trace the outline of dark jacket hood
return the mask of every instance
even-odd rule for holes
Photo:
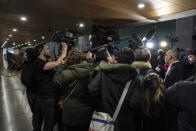
[[[89,63],[87,64],[80,64],[69,66],[67,69],[71,71],[73,72],[71,73],[73,73],[75,77],[80,78],[88,78],[88,77],[93,75],[94,71],[93,65]]]
[[[123,84],[129,80],[135,78],[138,74],[138,72],[136,68],[128,64],[103,64],[101,65],[100,66],[100,70],[105,73],[109,78],[110,76],[110,79],[116,83]]]
[[[54,77],[54,82],[58,85],[65,85],[72,81],[76,79],[87,79],[91,78],[94,72],[94,68],[93,65],[88,63],[89,64],[80,64],[72,65],[68,67],[59,66],[56,73]]]

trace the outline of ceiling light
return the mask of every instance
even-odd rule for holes
[[[27,44],[30,46],[31,46],[31,44]]]
[[[84,27],[84,25],[85,24],[81,23],[80,22],[79,27],[83,28],[81,27]]]
[[[15,46],[15,42],[14,41],[13,46]]]
[[[23,16],[24,17],[20,17],[20,20],[23,21],[27,21],[27,18]]]
[[[19,31],[15,28],[12,29],[13,32],[16,32]]]
[[[40,38],[45,39],[45,37],[43,36]]]
[[[11,33],[10,35],[7,36],[12,37]]]
[[[35,38],[33,41],[36,42]]]
[[[7,38],[6,38],[7,41],[11,39]]]
[[[28,41],[28,45],[30,42],[31,41]]]
[[[138,3],[138,8],[141,9],[145,7],[145,4],[141,3],[139,5]]]

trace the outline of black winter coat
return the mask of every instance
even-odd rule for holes
[[[165,95],[167,101],[176,109],[178,113],[177,118],[177,131],[196,131],[196,102],[195,104],[196,96],[196,78],[195,76],[190,79],[185,81],[182,81],[178,82],[166,90]]]
[[[114,65],[102,64],[104,65],[100,65],[100,70],[95,77],[91,82],[89,85],[89,91],[91,96],[98,106],[95,110],[109,113],[112,117],[115,110],[122,93],[126,83],[128,81],[131,79],[134,80],[136,77],[138,73],[136,69],[130,65],[126,64],[112,64]],[[126,131],[130,130],[132,131],[136,131],[135,115],[129,105],[129,101],[131,96],[131,90],[129,87],[129,90],[127,94],[119,114],[115,124],[115,131]]]
[[[130,104],[129,104],[133,110],[134,110],[137,115],[137,120],[139,128],[138,131],[166,131],[163,125],[164,125],[165,121],[165,114],[166,114],[164,110],[164,97],[163,95],[160,99],[159,112],[160,112],[159,116],[153,118],[146,114],[145,94],[145,85],[143,84],[143,80],[141,79],[141,75],[143,78],[149,73],[154,73],[154,71],[150,63],[141,61],[136,61],[131,64],[134,66],[139,70],[139,79],[137,83],[139,83],[137,88],[133,91],[132,98],[130,101]]]
[[[38,91],[37,87],[37,83],[35,78],[36,76],[34,75],[37,75],[33,72],[35,72],[35,67],[34,69],[33,62],[31,61],[25,61],[22,66],[21,79],[22,84],[27,88],[27,93],[32,93],[37,94]]]

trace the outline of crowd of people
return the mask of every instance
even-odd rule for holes
[[[120,49],[114,57],[105,47],[98,49],[94,58],[91,52],[84,53],[79,51],[74,47],[67,51],[67,43],[61,43],[62,47],[61,54],[56,61],[50,61],[51,52],[46,44],[43,43],[38,45],[33,49],[26,49],[27,59],[23,65],[22,70],[21,80],[27,89],[27,97],[33,116],[32,121],[33,131],[47,131],[53,131],[55,125],[57,125],[59,131],[88,131],[93,111],[98,111],[105,112],[113,116],[115,110],[124,88],[126,82],[130,80],[134,81],[133,91],[128,91],[119,114],[115,123],[115,131],[196,131],[196,105],[194,102],[196,95],[196,75],[196,53],[192,51],[188,55],[189,69],[183,62],[179,60],[179,52],[174,49],[169,50],[166,54],[162,51],[159,51],[155,68],[151,64],[151,52],[147,49],[143,47],[139,47],[134,50],[128,47]]]
[[[6,57],[5,57],[7,61],[8,65],[7,69],[11,71],[17,71],[21,70],[22,65],[24,61],[24,56],[25,56],[22,52],[17,55],[14,54],[7,51],[6,53]]]

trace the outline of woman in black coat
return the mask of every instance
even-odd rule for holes
[[[99,71],[96,75],[95,77],[90,83],[88,88],[91,96],[94,101],[95,105],[97,105],[96,110],[97,111],[105,112],[113,116],[113,115],[118,103],[124,88],[127,81],[131,80],[133,81],[135,80],[138,73],[137,69],[129,64],[133,63],[134,58],[134,54],[130,48],[123,48],[118,54],[117,60],[119,64],[101,64],[99,67]],[[129,105],[129,101],[132,94],[132,89],[129,88],[128,92],[125,99],[121,109],[118,115],[117,119],[115,123],[115,131],[137,131],[138,128],[135,119],[135,115]],[[136,87],[136,84],[135,86],[132,87]]]
[[[135,111],[137,118],[138,124],[140,127],[139,131],[165,131],[163,127],[164,119],[161,118],[162,116],[164,104],[164,98],[162,92],[162,82],[159,76],[160,75],[155,74],[150,63],[151,58],[151,54],[149,50],[145,48],[141,47],[136,49],[135,50],[135,57],[136,55],[135,61],[131,64],[134,66],[139,70],[138,83],[139,86],[134,90],[130,104],[131,108]]]

